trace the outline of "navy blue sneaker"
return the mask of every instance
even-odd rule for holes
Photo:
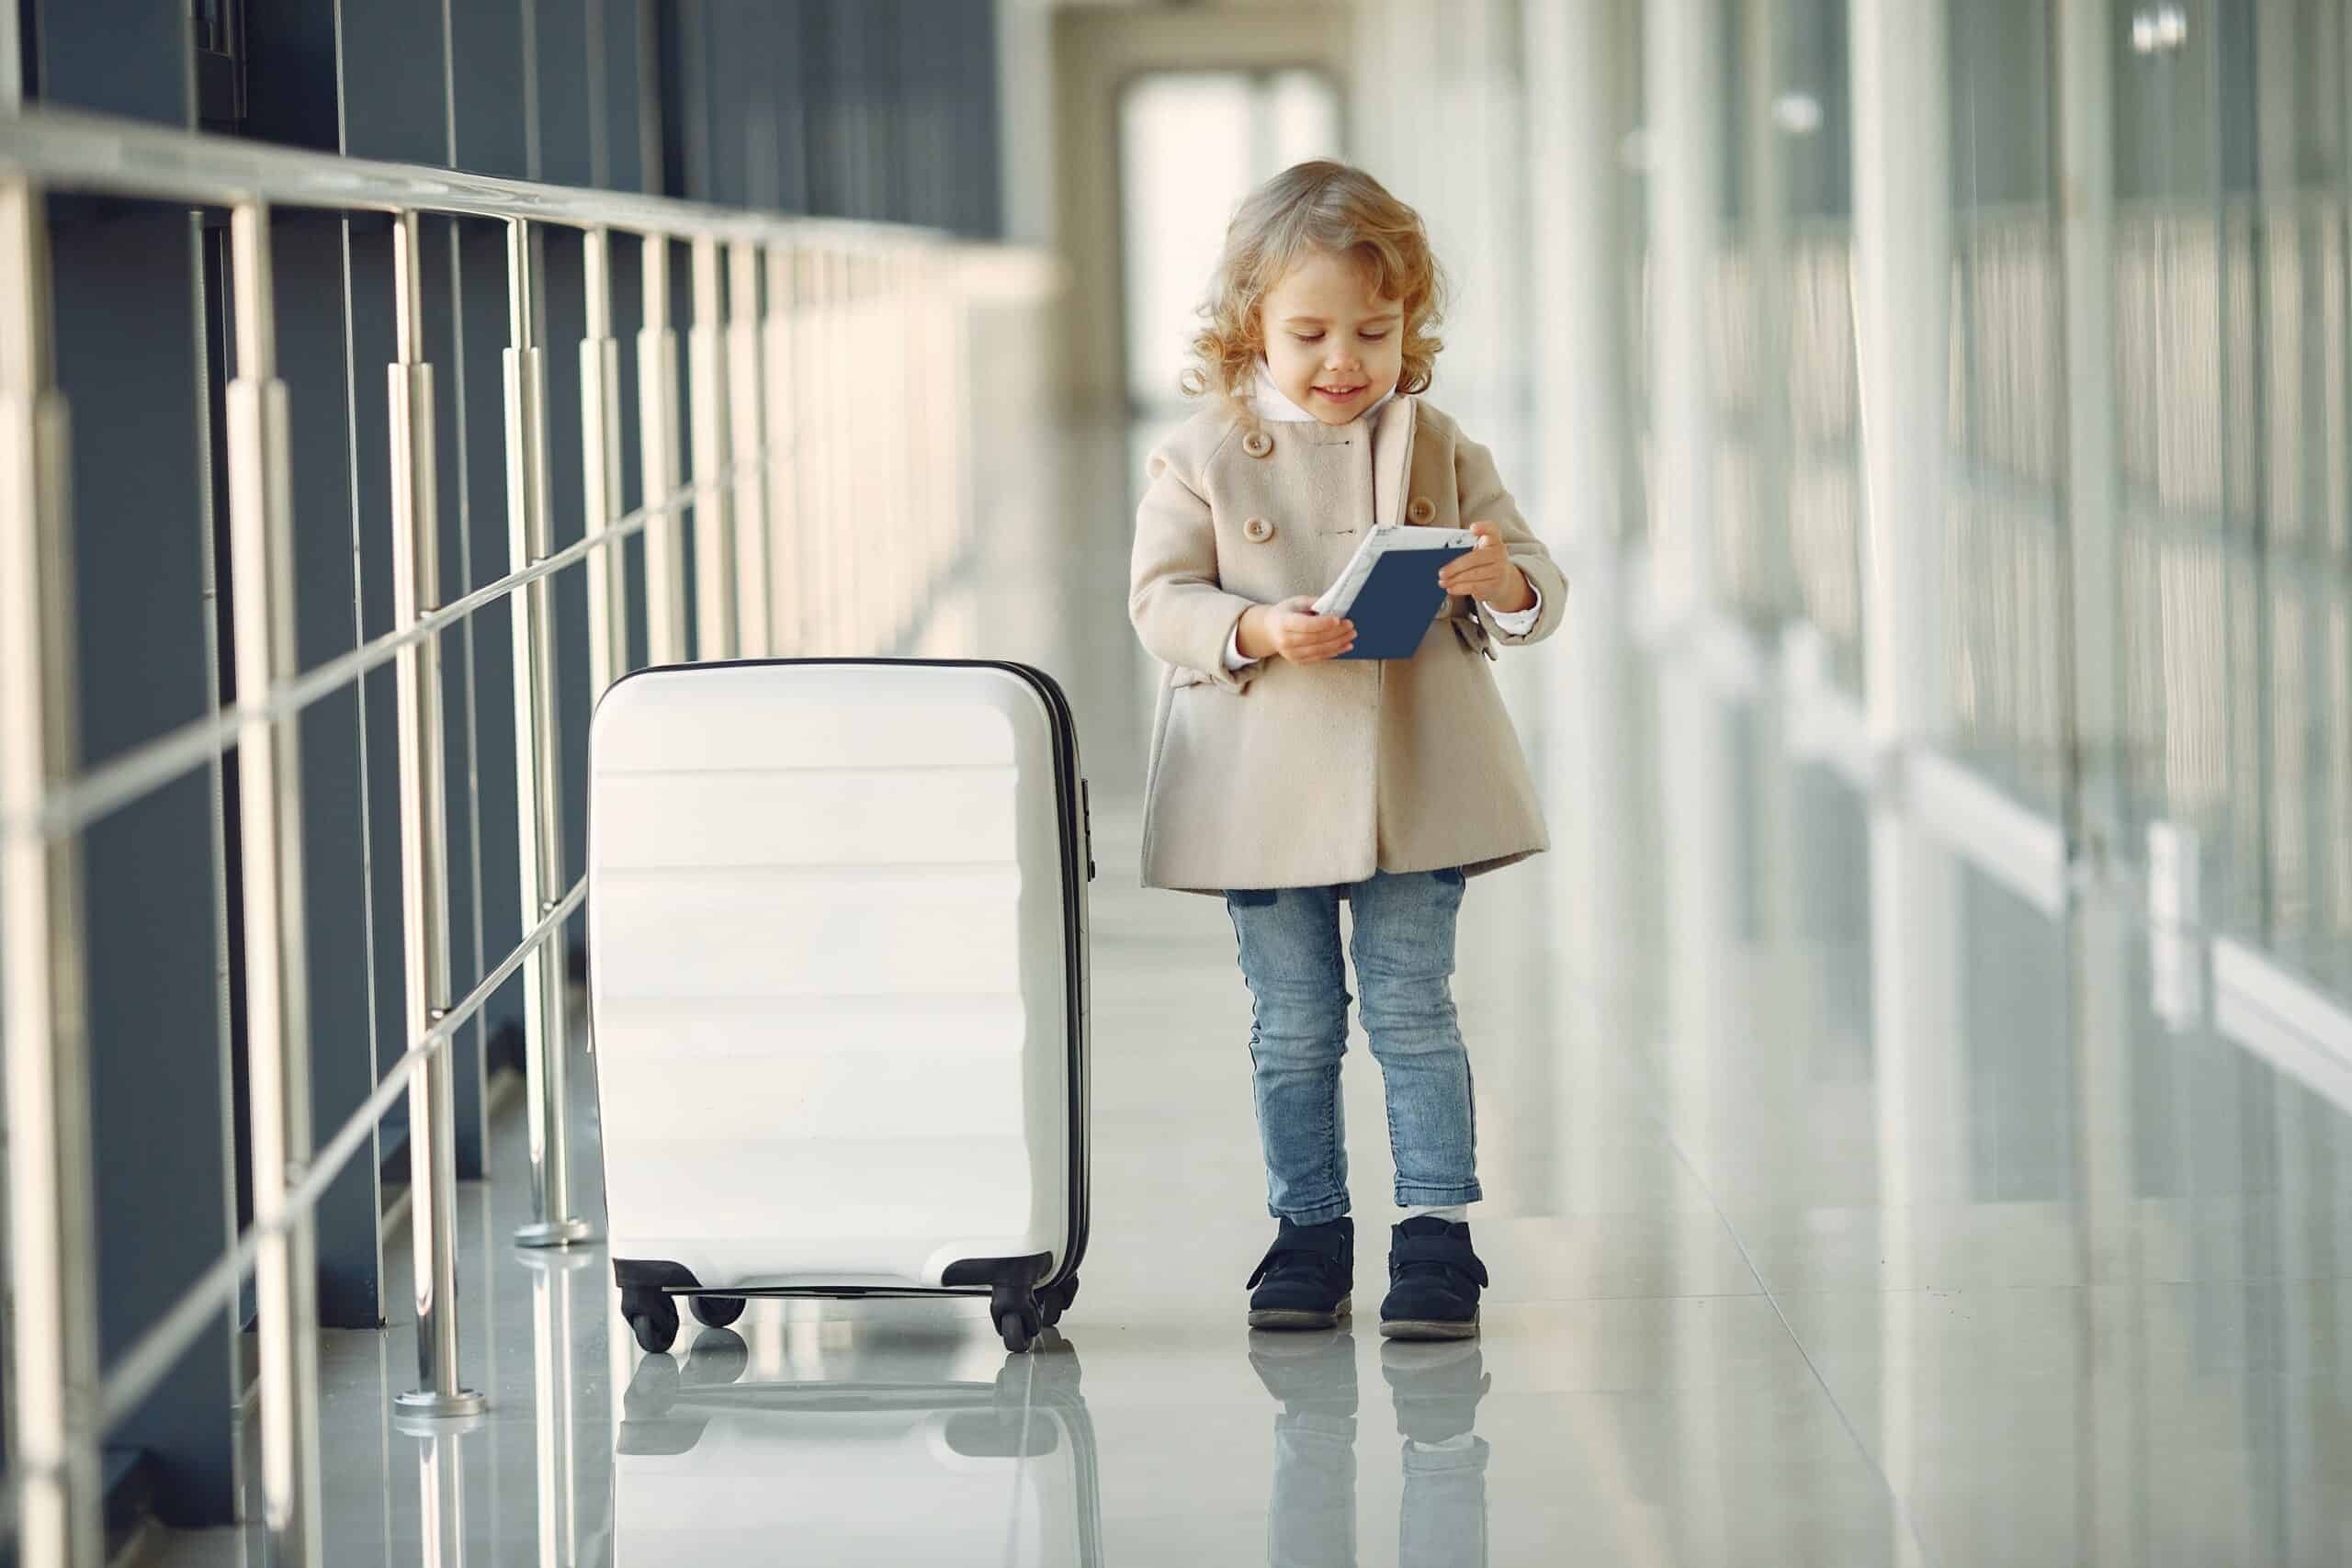
[[[1252,1292],[1248,1322],[1252,1328],[1288,1330],[1330,1329],[1351,1311],[1353,1271],[1353,1234],[1351,1218],[1344,1217],[1320,1224],[1300,1226],[1286,1219],[1281,1221],[1275,1241],[1247,1283]]]
[[[1416,1340],[1468,1339],[1479,1332],[1479,1293],[1487,1282],[1487,1272],[1472,1247],[1470,1226],[1429,1215],[1408,1220],[1393,1227],[1390,1258],[1391,1288],[1383,1304],[1381,1332],[1388,1338]]]

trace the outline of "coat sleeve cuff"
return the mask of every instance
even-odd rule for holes
[[[1238,672],[1261,660],[1246,657],[1239,649],[1238,638],[1239,617],[1236,617],[1233,628],[1228,634],[1224,655],[1224,668],[1229,672]]]
[[[1513,561],[1521,569],[1537,598],[1534,607],[1510,616],[1479,601],[1476,610],[1495,641],[1509,645],[1520,645],[1542,640],[1558,628],[1561,601],[1566,597],[1566,581],[1555,564],[1546,556],[1532,553],[1514,555]]]
[[[1525,609],[1518,612],[1503,612],[1489,604],[1485,607],[1497,631],[1510,636],[1524,637],[1537,626],[1543,610],[1544,597],[1541,589],[1530,576],[1529,584],[1534,602]]]
[[[1235,614],[1227,632],[1221,658],[1216,667],[1208,672],[1215,683],[1238,694],[1245,691],[1264,664],[1263,659],[1247,659],[1240,652],[1238,642],[1238,626],[1249,606],[1245,606]]]

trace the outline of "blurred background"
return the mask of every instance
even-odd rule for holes
[[[240,756],[223,739],[239,700],[232,384],[273,375],[288,396],[284,676],[367,653],[400,628],[387,363],[429,361],[442,604],[698,483],[678,507],[684,624],[648,596],[651,525],[630,536],[610,577],[553,576],[547,701],[519,710],[511,600],[494,596],[440,637],[452,995],[491,976],[525,937],[524,858],[546,851],[549,907],[584,865],[586,728],[601,682],[660,658],[843,654],[1028,659],[1057,676],[1077,706],[1109,877],[1125,882],[1156,684],[1125,618],[1126,550],[1145,452],[1190,410],[1176,383],[1228,214],[1254,183],[1305,157],[1358,162],[1424,214],[1454,291],[1432,399],[1485,444],[1573,583],[1566,631],[1498,670],[1548,797],[1555,852],[1524,873],[1552,914],[1519,956],[1614,1020],[1660,992],[1660,1038],[1714,1023],[1776,922],[1866,961],[1824,988],[1822,1037],[1885,1039],[1925,985],[1895,833],[1925,834],[2010,912],[1976,939],[1929,919],[1979,1032],[1943,1088],[1974,1109],[1985,1193],[2017,1176],[1991,1150],[2004,1111],[2063,1103],[2083,1122],[2038,1170],[2069,1194],[2113,1114],[2150,1121],[2116,1158],[2158,1193],[2155,1146],[2305,1172],[2312,1211],[2352,1212],[2337,1115],[2352,1098],[2352,12],[2348,0],[16,0],[0,17],[0,184],[15,203],[0,265],[6,608],[66,632],[45,649],[16,642],[0,750],[59,730],[9,787],[8,986],[62,961],[86,977],[86,1108],[33,1071],[82,1021],[29,1004],[9,1012],[12,1225],[48,1213],[58,1250],[13,1259],[18,1292],[51,1260],[96,1284],[90,1328],[53,1327],[98,1370],[146,1347],[137,1388],[40,1428],[103,1447],[114,1539],[238,1517],[258,1318],[273,1309],[218,1264],[255,1213]],[[361,1138],[313,1207],[318,1322],[363,1333],[408,1320],[409,1112],[379,1091],[417,1033],[403,999],[401,716],[388,654],[307,697],[298,728],[311,1122]],[[545,1071],[526,971],[499,984],[450,1043],[455,1177],[473,1194]],[[2198,1144],[2208,1091],[2101,1056],[2098,987],[2123,985],[2147,1039],[2190,1037],[2274,1074],[2305,1140],[2289,1146],[2266,1111]],[[545,347],[546,547],[513,543],[502,350]],[[266,189],[275,363],[251,363],[233,196]],[[1849,829],[1838,845],[1749,832],[1793,771]],[[786,218],[712,246],[677,208],[564,207],[590,191]],[[2095,968],[2079,915],[2097,906],[2139,934],[2127,980]],[[547,207],[527,234],[469,207],[456,170]],[[72,919],[28,922],[55,874],[54,845],[78,857]],[[1143,938],[1098,915],[1105,1007]],[[416,210],[422,280],[401,295],[394,208]],[[2053,1008],[2061,1055],[2030,1061],[2031,997]],[[518,733],[552,748],[545,795],[516,768]],[[611,412],[603,421],[584,339],[612,345]],[[368,196],[336,196],[341,160],[372,160]],[[220,1302],[155,1337],[205,1278]],[[28,1149],[25,1116],[69,1132]]]

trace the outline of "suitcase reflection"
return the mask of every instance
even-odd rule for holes
[[[978,1381],[973,1346],[943,1338],[932,1351],[902,1342],[867,1366],[828,1358],[822,1381],[774,1381],[752,1370],[752,1347],[730,1329],[704,1329],[684,1354],[646,1357],[625,1392],[615,1461],[614,1568],[707,1562],[838,1562],[877,1560],[1003,1563],[1008,1568],[1096,1568],[1102,1562],[1098,1450],[1073,1348],[1049,1330],[1032,1355],[1005,1358],[990,1381]]]

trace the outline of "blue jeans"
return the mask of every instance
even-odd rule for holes
[[[1464,874],[1449,870],[1396,874],[1382,873],[1352,886],[1228,891],[1226,901],[1237,932],[1239,963],[1253,998],[1252,1055],[1256,1107],[1269,1177],[1269,1211],[1299,1224],[1323,1224],[1350,1213],[1339,1076],[1347,1042],[1349,1004],[1338,927],[1342,891],[1352,909],[1350,950],[1362,994],[1361,1016],[1384,1079],[1398,1205],[1450,1205],[1477,1201],[1472,1077],[1450,990]]]

